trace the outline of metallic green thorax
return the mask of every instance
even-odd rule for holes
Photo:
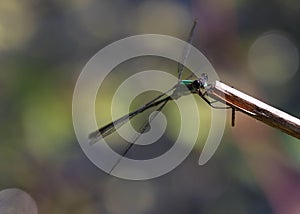
[[[181,79],[180,84],[186,85],[190,85],[189,84],[193,83],[194,80],[182,80]]]
[[[198,89],[194,84],[195,80],[181,80],[177,86],[176,89],[172,95],[173,99],[177,99],[182,96],[188,95],[192,93],[197,93]]]

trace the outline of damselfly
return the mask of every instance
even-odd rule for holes
[[[229,107],[223,107],[213,106],[211,101],[207,97],[207,92],[211,86],[208,82],[208,78],[207,74],[203,73],[199,79],[195,80],[181,80],[183,69],[184,71],[184,65],[191,49],[191,45],[195,29],[197,24],[197,20],[195,20],[192,27],[187,40],[187,45],[184,50],[182,58],[182,62],[178,63],[177,67],[178,77],[178,81],[173,87],[150,101],[140,108],[112,122],[93,132],[89,134],[90,143],[93,144],[97,142],[100,138],[104,138],[113,133],[119,128],[126,123],[136,116],[151,108],[157,108],[155,112],[151,115],[150,119],[141,126],[139,130],[139,133],[133,140],[124,150],[119,159],[114,165],[110,171],[110,174],[121,160],[135,144],[143,132],[144,133],[150,126],[150,124],[155,118],[162,110],[169,101],[175,100],[183,96],[193,93],[197,94],[209,105],[214,108],[220,108],[224,109]]]

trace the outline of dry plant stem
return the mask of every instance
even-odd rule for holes
[[[290,135],[300,139],[300,121],[299,119],[273,107],[254,98],[231,87],[219,81],[215,81],[211,88],[207,92],[208,96],[225,103],[230,106],[268,125],[276,128]]]

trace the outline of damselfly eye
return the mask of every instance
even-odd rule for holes
[[[201,85],[199,81],[200,80],[196,80],[192,82],[192,86],[194,90],[196,90],[200,89]]]
[[[206,88],[208,83],[208,75],[206,73],[202,73],[200,78],[199,79],[200,87],[202,88]]]

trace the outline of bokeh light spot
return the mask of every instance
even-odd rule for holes
[[[32,37],[35,31],[36,27],[35,19],[32,10],[31,5],[24,2],[20,0],[12,0],[10,1],[0,1],[0,50],[8,50],[16,48],[22,46],[28,42]]]
[[[299,62],[299,58],[298,51],[294,44],[285,36],[281,34],[277,33],[266,33],[258,38],[253,44],[250,49],[248,59],[250,69],[253,75],[259,80],[267,84],[281,84],[285,83],[291,79],[294,75],[298,69]]]

